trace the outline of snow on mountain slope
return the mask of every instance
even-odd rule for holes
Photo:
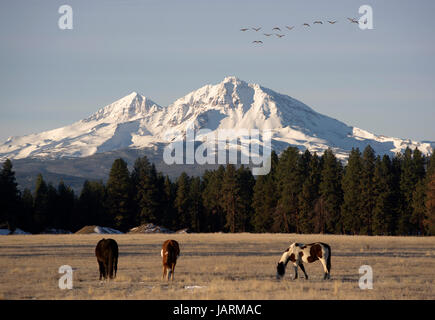
[[[301,102],[286,95],[280,94],[256,84],[249,84],[235,77],[227,77],[221,83],[214,85],[207,85],[182,97],[167,107],[161,107],[149,99],[135,92],[101,109],[89,117],[66,127],[21,137],[12,137],[0,145],[0,159],[79,157],[83,157],[98,153],[128,148],[144,148],[159,143],[180,140],[185,136],[187,128],[216,130],[225,129],[255,129],[272,131],[272,146],[278,153],[289,145],[321,153],[329,147],[341,158],[345,159],[353,146],[362,149],[369,143],[378,154],[391,154],[402,151],[407,147],[420,149],[423,153],[428,154],[432,151],[430,143],[424,143],[376,135],[361,129],[349,126],[337,120],[318,113]]]
[[[91,155],[100,152],[109,151],[129,147],[133,142],[134,134],[147,135],[152,135],[146,128],[147,124],[153,121],[154,114],[160,113],[163,108],[144,96],[133,92],[125,97],[101,109],[89,117],[68,126],[36,134],[19,137],[12,137],[0,146],[0,158],[6,158],[17,159],[31,157],[37,158],[82,157]]]

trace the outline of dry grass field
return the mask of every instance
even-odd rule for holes
[[[300,299],[435,299],[435,237],[377,237],[322,235],[272,234],[130,234],[125,235],[17,235],[0,237],[0,299],[264,299],[269,300]],[[283,251],[287,248],[291,241],[306,243],[321,241],[330,244],[332,252],[331,280],[324,281],[322,267],[318,261],[305,267],[310,279],[300,278],[292,281],[293,271],[290,264],[284,280],[275,280],[276,265]],[[104,237],[116,239],[120,252],[117,278],[113,281],[98,281],[99,272],[94,252],[97,241]],[[179,241],[181,252],[175,272],[175,280],[171,283],[161,280],[161,262],[160,251],[162,242],[169,238]],[[57,271],[61,265],[73,266],[73,290],[59,290],[58,282],[61,275]],[[374,277],[372,290],[361,290],[358,285],[360,275],[358,271],[361,265],[371,265]]]

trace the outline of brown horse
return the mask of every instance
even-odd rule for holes
[[[167,240],[163,243],[161,253],[163,266],[163,270],[162,279],[166,279],[165,278],[167,274],[167,281],[171,277],[172,282],[174,279],[174,272],[177,259],[180,254],[180,251],[178,242],[174,240]]]
[[[277,278],[281,278],[284,276],[286,267],[288,262],[291,261],[294,266],[294,270],[295,274],[294,279],[298,279],[298,274],[297,272],[299,266],[303,272],[307,280],[308,276],[303,265],[303,262],[307,263],[311,263],[319,260],[322,264],[324,271],[324,279],[330,279],[331,259],[331,249],[329,245],[321,242],[318,242],[305,245],[300,243],[292,243],[285,251],[282,255],[280,260],[277,266]]]
[[[105,280],[108,278],[112,279],[116,277],[118,258],[118,246],[115,240],[111,239],[104,239],[104,238],[98,242],[96,247],[95,252],[99,266],[99,271],[100,273],[99,280],[101,280],[103,276]]]

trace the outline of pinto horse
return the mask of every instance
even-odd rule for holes
[[[277,268],[277,278],[279,279],[284,276],[286,267],[288,262],[291,261],[294,266],[295,275],[294,279],[298,279],[298,265],[304,273],[306,279],[308,279],[308,276],[303,265],[303,262],[308,263],[314,262],[318,260],[322,263],[324,271],[324,279],[330,279],[331,259],[331,250],[329,245],[321,242],[317,242],[309,244],[292,243],[286,250],[282,255],[278,263]]]

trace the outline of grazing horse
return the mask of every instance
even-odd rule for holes
[[[294,266],[295,275],[294,279],[298,279],[298,265],[304,273],[306,280],[308,277],[302,262],[311,263],[318,260],[322,263],[324,271],[324,279],[330,279],[331,259],[331,250],[329,245],[321,242],[313,243],[305,245],[300,243],[292,243],[286,250],[282,255],[280,260],[277,266],[277,278],[281,278],[284,276],[286,267],[288,262],[291,261]]]
[[[95,249],[95,252],[99,266],[99,271],[100,273],[99,280],[101,280],[103,276],[105,280],[108,278],[112,279],[116,277],[118,258],[118,246],[116,241],[112,239],[104,239],[99,241]]]
[[[177,259],[177,258],[180,254],[180,251],[178,242],[174,240],[167,240],[163,243],[161,252],[163,267],[163,273],[162,278],[163,280],[167,274],[167,279],[168,281],[171,276],[172,282],[174,279],[174,272]]]

